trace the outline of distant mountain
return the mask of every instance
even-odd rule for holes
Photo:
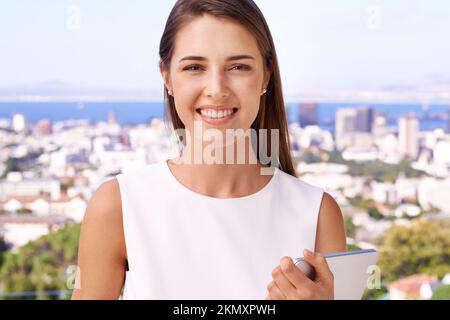
[[[388,103],[392,102],[423,103],[437,103],[450,104],[450,78],[440,75],[433,75],[420,82],[408,82],[393,84],[374,85],[363,89],[348,88],[342,89],[331,89],[324,87],[309,88],[295,87],[284,91],[286,102],[310,101],[321,102],[373,102]],[[81,85],[67,83],[56,79],[34,84],[25,84],[0,87],[0,101],[69,101],[99,102],[104,101],[140,101],[161,102],[163,98],[163,88],[134,89],[89,87]]]
[[[35,84],[23,84],[0,87],[0,101],[23,100],[87,100],[85,101],[94,100],[154,100],[161,101],[163,98],[163,87],[159,90],[150,90],[138,89],[132,90],[116,88],[109,88],[89,87],[71,84],[58,80],[51,80]]]

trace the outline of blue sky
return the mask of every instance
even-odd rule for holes
[[[319,88],[334,90],[362,90],[390,86],[403,86],[450,83],[450,42],[446,39],[450,30],[450,1],[444,0],[342,0],[338,1],[322,0],[256,0],[269,23],[277,48],[285,93]],[[0,87],[56,81],[96,88],[142,89],[151,92],[161,91],[162,83],[157,67],[159,41],[168,15],[175,1],[163,0],[97,0],[93,1],[83,0],[0,0]],[[73,8],[80,11],[80,29],[70,19]]]

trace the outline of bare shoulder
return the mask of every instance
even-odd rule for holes
[[[322,253],[330,253],[346,251],[346,237],[343,216],[340,208],[336,201],[332,196],[325,192],[324,192],[319,213],[315,247],[315,251]]]
[[[109,216],[107,218],[117,219],[120,214],[121,217],[121,201],[119,184],[117,179],[112,179],[105,182],[100,185],[90,200],[88,205],[88,209],[99,209],[98,216],[105,215]],[[87,210],[86,214],[92,213],[92,210]]]
[[[80,287],[75,289],[71,299],[117,299],[120,295],[125,275],[126,253],[122,219],[122,209],[119,185],[117,179],[113,179],[101,184],[89,201],[82,224],[81,229],[78,253],[79,281]]]
[[[122,227],[122,208],[119,184],[118,183],[117,179],[112,179],[101,184],[91,198],[88,204],[82,224],[82,229],[81,233],[86,230],[95,229],[101,229],[97,232],[110,232],[108,229],[115,232],[120,230]],[[114,238],[117,239],[118,235],[116,234]]]

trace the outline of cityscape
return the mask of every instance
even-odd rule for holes
[[[335,108],[332,126],[320,127],[319,109],[327,107],[317,103],[289,104],[289,129],[296,170],[300,179],[323,188],[337,200],[344,215],[349,249],[378,248],[381,252],[386,244],[386,235],[396,228],[410,229],[437,226],[446,230],[443,236],[443,252],[433,251],[439,265],[432,272],[406,272],[392,269],[392,274],[383,273],[387,266],[381,265],[383,289],[367,294],[366,298],[401,299],[413,298],[428,299],[441,287],[450,286],[450,265],[448,248],[450,219],[450,205],[447,200],[450,188],[450,106],[440,119],[445,126],[424,130],[420,129],[427,118],[412,112],[399,115],[394,124],[387,114],[368,105]],[[88,119],[70,119],[53,122],[46,118],[35,122],[28,121],[26,113],[12,113],[10,117],[0,118],[0,234],[2,255],[18,256],[22,249],[50,234],[57,233],[69,226],[79,226],[90,198],[100,184],[120,173],[132,170],[174,156],[178,151],[175,138],[161,117],[153,117],[139,124],[128,124],[117,121],[115,112],[109,111],[101,121],[93,122]],[[23,272],[17,269],[7,270],[7,258],[0,260],[0,297],[12,297],[21,293],[11,281],[14,272]],[[47,285],[42,297],[50,297],[53,289],[61,299],[61,284]],[[419,264],[414,271],[431,270],[431,266]],[[65,260],[59,268],[76,263]],[[29,287],[37,291],[37,287],[30,283]],[[1,277],[9,273],[9,280]],[[75,241],[79,235],[74,232]]]

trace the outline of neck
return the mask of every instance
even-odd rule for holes
[[[188,143],[181,153],[180,156],[172,161],[172,171],[180,182],[192,190],[201,194],[219,198],[227,198],[243,196],[254,193],[263,188],[271,180],[271,175],[263,172],[262,168],[268,168],[259,162],[252,148],[245,148],[246,152],[244,158],[240,152],[234,152],[233,157],[226,157],[226,150],[213,150],[213,156],[207,156],[205,151],[199,155],[198,150],[194,150],[193,144]],[[220,159],[220,154],[223,155],[222,161],[216,161]],[[236,144],[233,149],[236,151]]]

